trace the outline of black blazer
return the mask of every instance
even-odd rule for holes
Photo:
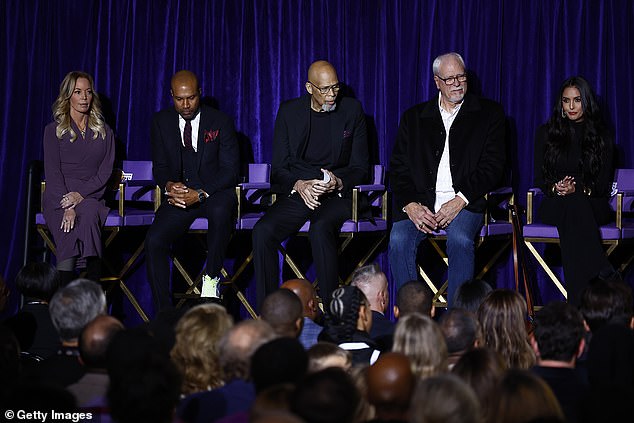
[[[198,155],[198,175],[203,184],[203,190],[210,195],[218,191],[234,188],[238,182],[239,170],[239,148],[232,120],[226,114],[205,105],[201,105],[197,147]],[[153,169],[153,174],[156,182],[163,190],[168,181],[182,181],[182,140],[179,125],[179,116],[175,109],[172,107],[158,112],[154,114],[151,127],[151,134]]]
[[[272,190],[279,193],[290,193],[295,182],[300,179],[322,179],[322,174],[319,168],[307,162],[303,159],[310,134],[310,95],[305,95],[281,104],[277,116],[275,124],[272,167]],[[365,182],[369,166],[366,123],[361,104],[355,99],[345,97],[338,100],[336,110],[332,112],[333,117],[331,131],[331,138],[333,155],[327,168],[343,181],[343,194],[348,195],[354,186]]]
[[[455,192],[462,192],[469,201],[467,209],[474,212],[482,212],[486,207],[484,195],[499,186],[503,178],[506,158],[505,149],[505,116],[501,105],[495,102],[467,94],[463,104],[451,127],[449,138],[450,168]],[[391,185],[393,192],[393,216],[396,221],[406,219],[407,215],[401,209],[411,202],[419,202],[432,210],[434,206],[437,173],[445,141],[445,130],[438,106],[438,96],[429,101],[415,106],[404,113],[400,125],[390,164]]]

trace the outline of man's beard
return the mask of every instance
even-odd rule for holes
[[[335,110],[336,108],[336,102],[331,104],[323,103],[321,107],[322,111],[329,112],[331,112]]]

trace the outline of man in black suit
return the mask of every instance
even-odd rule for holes
[[[228,242],[234,226],[234,219],[237,202],[235,191],[239,170],[239,150],[232,120],[223,113],[200,103],[201,90],[196,75],[188,70],[176,72],[171,81],[171,90],[174,106],[154,114],[151,130],[153,172],[156,183],[164,190],[166,199],[157,211],[155,219],[147,234],[145,244],[148,277],[152,291],[156,312],[172,306],[169,282],[170,275],[168,257],[172,242],[185,233],[196,218],[205,216],[208,220],[207,243],[208,252],[206,271],[212,277],[219,276]]]
[[[449,53],[437,57],[433,64],[434,79],[440,95],[406,111],[402,117],[390,165],[395,222],[390,235],[389,258],[393,278],[398,288],[407,281],[417,279],[416,256],[419,243],[435,231],[443,228],[447,234],[447,252],[449,260],[448,281],[448,303],[450,307],[456,290],[464,281],[474,278],[474,240],[482,225],[486,193],[496,188],[502,179],[505,165],[505,116],[500,104],[467,93],[467,76],[463,59],[458,53]]]
[[[317,61],[310,66],[305,87],[309,94],[286,102],[280,106],[275,125],[272,167],[272,190],[278,194],[278,199],[253,229],[254,261],[259,305],[265,295],[277,289],[279,281],[278,247],[282,241],[299,230],[306,221],[310,220],[309,234],[321,298],[327,301],[338,284],[337,241],[342,223],[351,216],[351,188],[365,181],[368,170],[368,152],[365,116],[359,102],[351,98],[338,98],[340,84],[334,67],[326,61]]]

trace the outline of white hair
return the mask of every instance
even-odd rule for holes
[[[433,74],[437,76],[439,75],[440,66],[443,60],[448,59],[446,58],[452,57],[456,59],[465,70],[466,68],[464,61],[461,55],[455,52],[450,52],[437,56],[433,62]]]

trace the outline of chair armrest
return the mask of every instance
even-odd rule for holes
[[[512,187],[501,187],[497,189],[489,192],[488,195],[512,195],[513,193]]]
[[[131,180],[127,181],[123,181],[121,182],[127,186],[135,186],[133,187],[142,186],[150,186],[154,187],[157,183],[153,180]]]
[[[359,193],[360,192],[381,191],[385,190],[385,185],[381,184],[361,184],[363,185],[358,185],[353,188],[357,189]]]
[[[243,183],[240,183],[239,186],[242,190],[257,189],[270,189],[270,183],[266,182],[247,182]]]

